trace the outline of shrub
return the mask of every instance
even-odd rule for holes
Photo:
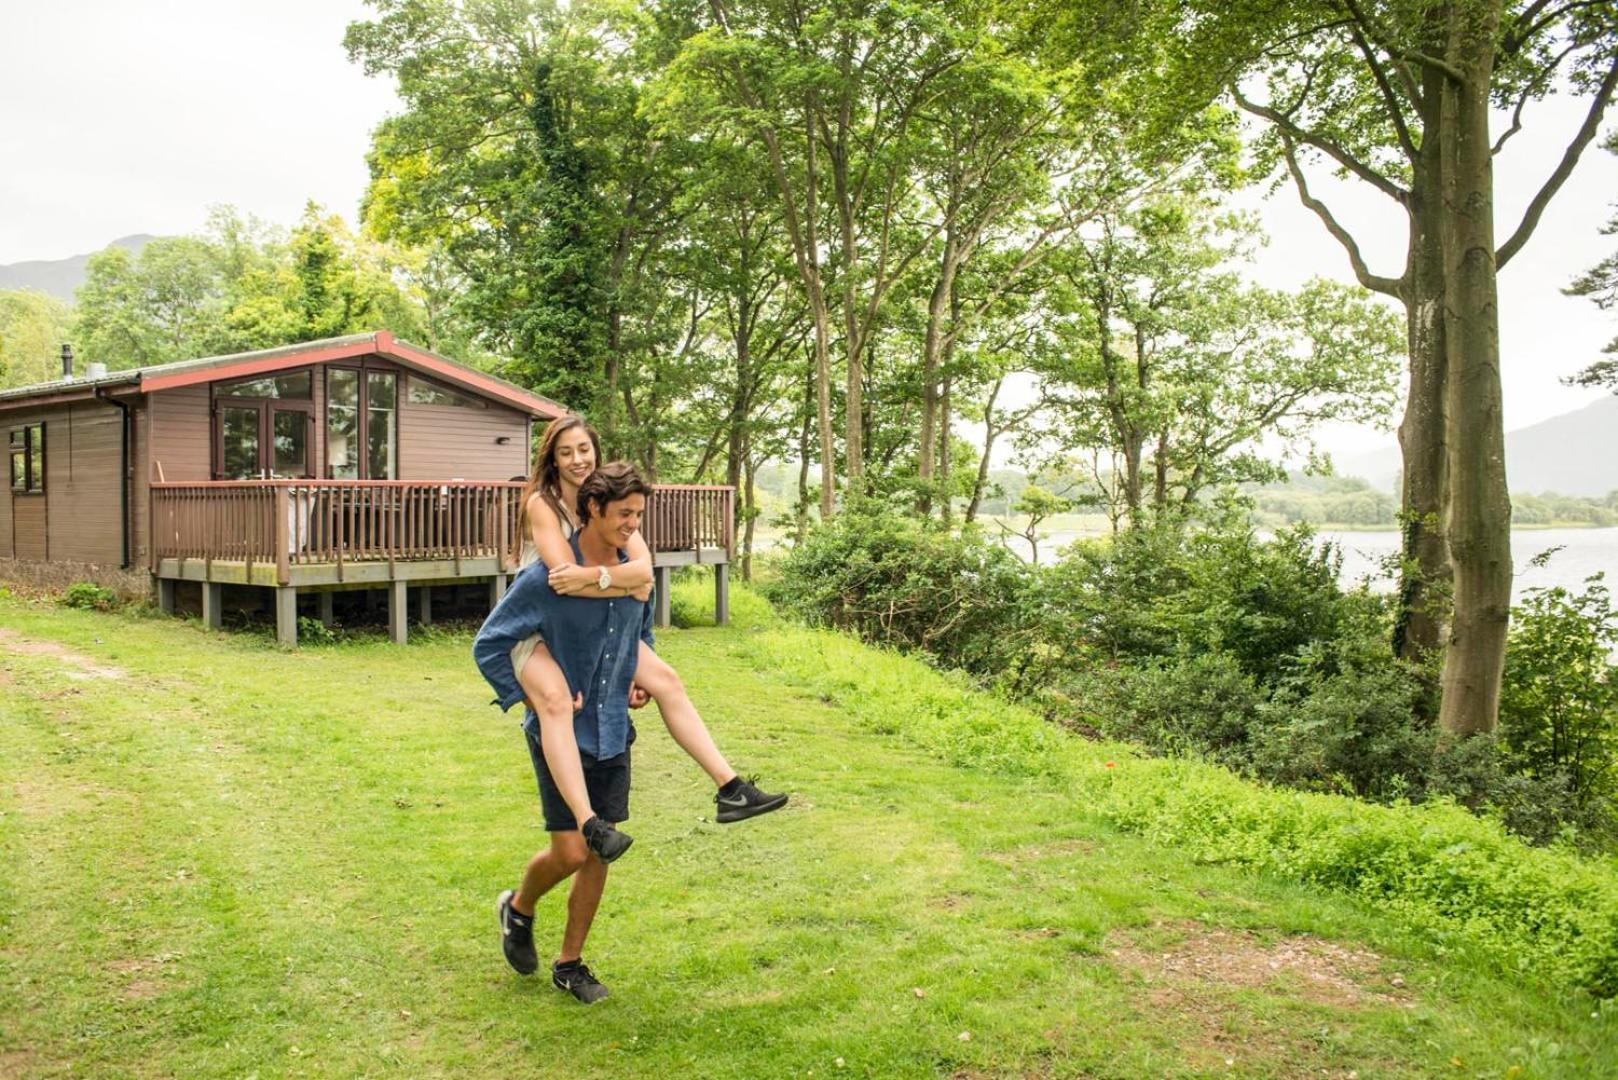
[[[1032,574],[1017,557],[974,531],[955,536],[946,528],[869,500],[850,506],[834,520],[818,527],[780,563],[778,579],[767,587],[768,598],[811,624],[851,631],[871,642],[930,652],[947,663],[980,674],[996,673],[1010,666],[1025,643],[1020,608]]]
[[[117,596],[113,591],[90,582],[78,582],[68,587],[62,595],[61,601],[64,606],[86,610],[109,611],[117,607]]]
[[[339,643],[342,639],[341,633],[328,626],[321,619],[300,615],[297,619],[297,633],[300,644],[307,645],[329,645]]]
[[[1517,609],[1507,652],[1500,711],[1500,736],[1510,769],[1531,782],[1511,816],[1528,835],[1547,838],[1565,826],[1594,844],[1618,839],[1618,667],[1609,659],[1618,646],[1618,612],[1614,611],[1608,591],[1597,574],[1578,595],[1563,587],[1532,589]]]
[[[1167,658],[1153,658],[1136,665],[1110,665],[1074,679],[1075,704],[1089,726],[1105,737],[1129,740],[1160,752],[1201,754],[1232,765],[1244,762],[1248,732],[1264,697],[1233,657],[1225,653],[1182,654]]]

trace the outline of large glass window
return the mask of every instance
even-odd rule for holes
[[[308,475],[308,443],[309,416],[306,412],[291,410],[272,410],[272,471],[276,476],[301,477]]]
[[[330,368],[327,374],[327,470],[330,477],[340,479],[359,479],[359,371],[350,369]]]
[[[45,445],[44,426],[42,422],[13,429],[9,435],[8,445],[12,490],[19,492],[40,492],[44,490],[45,473],[44,466]]]
[[[327,411],[326,466],[329,477],[341,479],[393,480],[397,478],[398,432],[398,374],[393,371],[332,367],[327,370]]]
[[[396,475],[397,439],[396,376],[393,372],[373,372],[367,372],[367,459],[369,479],[394,479]]]

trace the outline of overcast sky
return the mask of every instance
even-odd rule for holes
[[[369,13],[360,0],[286,0],[253,4],[223,0],[57,0],[53,3],[0,0],[0,264],[85,254],[129,233],[182,234],[200,229],[210,204],[227,203],[272,222],[290,225],[310,198],[353,220],[367,178],[364,157],[370,131],[397,103],[390,83],[365,78],[340,45],[346,24]],[[1598,393],[1561,387],[1558,378],[1585,366],[1618,331],[1618,320],[1558,290],[1618,244],[1597,232],[1618,196],[1618,157],[1592,147],[1525,250],[1501,273],[1501,326],[1507,427],[1521,427],[1594,401]],[[1272,240],[1253,271],[1267,285],[1293,285],[1317,273],[1351,281],[1347,259],[1287,186],[1266,201],[1252,195]],[[1580,119],[1577,101],[1553,101],[1537,109],[1497,163],[1497,230],[1505,237]],[[1362,186],[1321,178],[1318,190],[1354,228],[1375,270],[1396,274],[1404,241],[1398,211]],[[1387,438],[1365,431],[1333,431],[1324,441],[1339,454],[1363,449]]]

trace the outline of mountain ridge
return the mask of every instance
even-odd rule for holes
[[[0,289],[9,290],[33,289],[70,303],[76,291],[86,278],[88,261],[96,251],[54,260],[32,260],[0,265]],[[110,247],[123,247],[136,256],[149,242],[159,238],[151,234],[138,233],[116,239],[97,251]]]

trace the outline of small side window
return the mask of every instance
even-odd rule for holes
[[[8,441],[10,464],[11,487],[14,492],[28,493],[43,492],[45,474],[44,465],[45,447],[44,424],[43,422],[11,430]]]

